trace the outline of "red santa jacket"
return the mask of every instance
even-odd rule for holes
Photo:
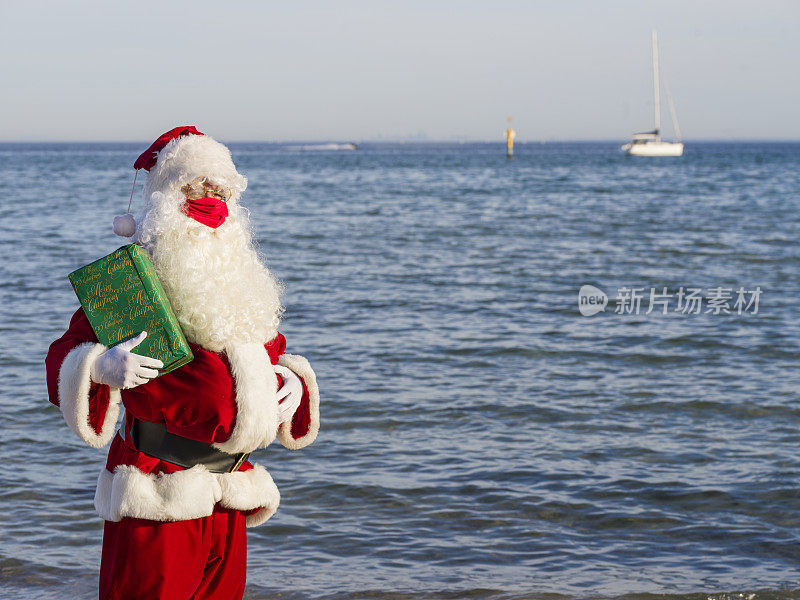
[[[248,512],[247,526],[262,524],[278,509],[279,491],[265,468],[246,462],[234,473],[213,473],[200,465],[188,469],[145,455],[135,449],[128,429],[115,434],[120,402],[130,416],[146,421],[165,423],[168,432],[208,443],[228,453],[251,452],[277,439],[289,449],[299,449],[313,442],[319,430],[319,393],[314,372],[305,357],[285,353],[286,340],[280,332],[268,344],[241,344],[230,347],[221,355],[192,344],[193,362],[128,391],[92,383],[88,375],[93,359],[106,350],[98,341],[82,309],[73,315],[68,331],[51,345],[46,360],[49,400],[59,407],[68,425],[82,440],[94,447],[103,447],[113,438],[105,469],[100,474],[94,503],[100,517],[115,522],[126,516],[161,521],[185,520],[210,515],[216,504]],[[295,372],[303,383],[303,397],[290,423],[278,425],[276,392],[282,382],[271,366],[281,364]]]

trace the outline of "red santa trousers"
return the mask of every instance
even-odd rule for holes
[[[173,600],[242,599],[246,576],[246,542],[245,515],[241,511],[225,509],[218,506],[212,515],[196,519],[173,522],[158,522],[144,519],[124,518],[118,522],[105,522],[101,564],[99,596],[101,600],[168,599]]]

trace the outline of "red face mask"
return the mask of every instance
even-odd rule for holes
[[[215,229],[222,225],[229,214],[226,202],[216,198],[207,197],[193,200],[187,199],[180,209],[183,213],[197,221],[209,227]]]

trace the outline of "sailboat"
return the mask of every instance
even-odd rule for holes
[[[630,155],[643,156],[683,156],[684,144],[680,141],[680,131],[671,95],[665,79],[665,85],[670,113],[677,140],[670,142],[661,140],[659,57],[658,52],[657,31],[652,30],[654,99],[655,121],[655,127],[653,131],[632,134],[632,141],[622,146],[622,150]]]

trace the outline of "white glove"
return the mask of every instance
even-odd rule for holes
[[[130,351],[142,342],[147,335],[147,331],[142,331],[139,335],[113,347],[98,356],[93,362],[90,368],[90,377],[93,382],[121,389],[129,389],[145,383],[158,375],[157,369],[164,367],[161,360],[135,354]]]
[[[281,365],[275,365],[274,369],[284,380],[282,387],[278,390],[277,395],[279,402],[278,410],[279,412],[279,423],[287,422],[291,420],[296,410],[300,405],[302,399],[303,389],[302,383],[299,377],[292,371],[288,368]]]

